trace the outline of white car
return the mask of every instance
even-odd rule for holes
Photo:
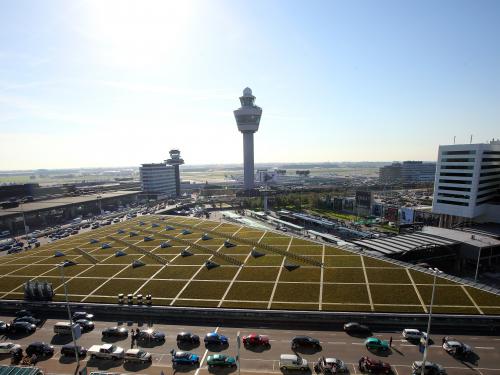
[[[427,333],[423,331],[421,331],[417,329],[404,329],[402,333],[402,336],[407,340],[419,340],[422,338],[426,339]]]
[[[0,354],[6,354],[10,353],[15,350],[21,347],[21,345],[12,343],[10,342],[4,342],[0,343]]]

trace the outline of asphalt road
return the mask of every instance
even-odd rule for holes
[[[296,335],[310,335],[320,340],[323,348],[319,353],[301,353],[303,357],[310,361],[315,361],[321,356],[340,358],[347,363],[351,374],[360,374],[356,364],[360,357],[365,355],[377,357],[392,364],[395,375],[411,374],[410,367],[413,361],[422,359],[417,346],[402,339],[400,330],[391,332],[379,332],[374,335],[386,339],[393,337],[393,347],[390,353],[385,356],[379,356],[368,351],[363,344],[363,338],[353,337],[338,331],[304,331],[291,327],[287,329],[222,327],[207,326],[169,325],[155,324],[152,328],[165,332],[167,336],[166,342],[161,345],[144,348],[153,354],[153,361],[151,365],[142,366],[104,360],[83,360],[81,367],[87,366],[88,373],[99,370],[109,372],[122,373],[159,374],[163,371],[164,375],[172,374],[170,349],[176,348],[175,337],[179,331],[190,331],[203,338],[206,333],[214,330],[229,337],[229,347],[225,348],[207,350],[203,344],[191,350],[202,358],[201,368],[197,369],[186,369],[180,372],[195,374],[215,373],[220,374],[237,373],[237,370],[207,369],[206,357],[216,351],[233,356],[237,354],[236,336],[239,331],[243,335],[253,332],[270,335],[271,348],[265,351],[241,349],[240,355],[241,363],[241,374],[270,373],[280,373],[278,362],[280,354],[293,354],[290,345],[291,338]],[[440,346],[442,336],[432,336],[437,344],[430,346],[428,360],[444,365],[449,375],[481,374],[480,375],[500,374],[500,338],[489,336],[468,336],[458,335],[454,337],[472,346],[479,358],[477,365],[461,362],[448,355]],[[52,374],[74,374],[76,367],[74,359],[61,358],[60,349],[62,345],[71,341],[70,337],[62,338],[54,335],[53,326],[59,320],[49,319],[44,322],[34,334],[22,337],[2,337],[1,340],[19,343],[25,348],[30,342],[41,341],[53,344],[56,348],[54,357],[39,362],[37,366]],[[101,330],[114,325],[118,322],[100,322],[95,322],[95,328],[92,332],[86,333],[78,340],[78,344],[88,348],[92,345],[102,343]],[[131,337],[113,343],[126,349],[131,347]],[[10,364],[10,356],[4,355],[0,360],[0,364]],[[138,327],[138,323],[124,322],[128,330]],[[0,316],[0,320],[10,321],[13,317]]]

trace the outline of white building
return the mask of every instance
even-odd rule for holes
[[[143,192],[148,194],[155,195],[159,198],[164,198],[176,195],[176,186],[175,171],[173,166],[167,165],[164,163],[153,163],[149,164],[143,164],[140,168],[140,173],[141,187]]]
[[[439,226],[451,226],[467,219],[479,222],[500,222],[500,140],[482,144],[445,145],[439,147],[432,212],[444,215]]]

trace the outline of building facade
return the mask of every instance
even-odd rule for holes
[[[435,180],[433,203],[433,208],[432,212],[442,214],[442,221],[439,225],[448,227],[464,221],[471,220],[482,222],[500,222],[500,141],[493,140],[489,143],[479,144],[446,145],[439,147],[437,169]]]
[[[166,165],[165,163],[152,163],[148,164],[144,164],[139,168],[140,172],[141,188],[143,192],[149,195],[153,195],[157,198],[171,197],[176,195],[176,186],[175,171],[173,166]]]
[[[427,163],[420,161],[405,161],[402,163],[396,162],[390,165],[379,168],[379,180],[382,182],[401,182],[405,183],[418,182],[431,182],[435,180],[436,163]]]

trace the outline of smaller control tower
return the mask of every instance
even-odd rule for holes
[[[243,96],[240,97],[241,107],[233,112],[237,123],[238,129],[243,135],[244,168],[244,189],[248,191],[252,190],[254,187],[254,149],[253,134],[258,131],[262,113],[262,109],[254,104],[255,100],[251,89],[247,87],[243,91]]]
[[[184,160],[180,157],[180,151],[177,149],[173,149],[169,151],[170,157],[170,159],[165,160],[166,164],[173,166],[175,171],[176,196],[180,196],[181,192],[180,187],[180,177],[179,166],[183,164],[184,164]]]

